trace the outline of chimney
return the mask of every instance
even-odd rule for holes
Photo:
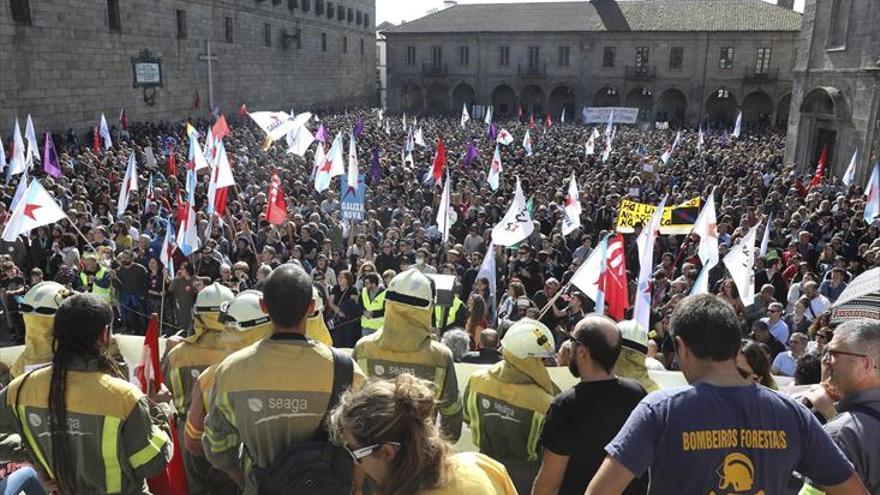
[[[457,1],[455,0],[444,0],[443,4],[443,8],[446,9],[457,5]]]
[[[794,6],[794,0],[777,0],[777,4],[778,6],[789,10],[793,10]]]

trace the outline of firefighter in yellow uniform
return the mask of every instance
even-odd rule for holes
[[[223,327],[218,319],[221,306],[234,298],[234,293],[227,287],[216,282],[201,290],[197,295],[194,307],[194,334],[170,350],[163,361],[163,371],[167,379],[177,413],[178,438],[183,437],[186,415],[192,399],[191,392],[196,379],[206,368],[221,361],[228,354],[221,340]],[[209,493],[201,481],[208,477],[211,467],[204,459],[194,458],[184,451],[183,458],[191,494],[196,495]]]
[[[457,293],[453,296],[453,301],[447,312],[445,322],[443,319],[443,306],[435,306],[434,311],[434,324],[438,331],[441,335],[448,328],[452,326],[463,326],[464,322],[465,311],[462,310],[465,306]]]
[[[378,332],[362,338],[355,346],[352,356],[368,376],[383,379],[391,379],[403,373],[409,373],[433,383],[441,420],[441,430],[453,443],[460,437],[462,425],[462,411],[452,353],[448,348],[436,340],[432,331],[432,319],[435,289],[431,280],[419,271],[411,268],[395,276],[389,284],[385,294],[384,324]]]
[[[310,439],[321,428],[331,395],[334,365],[331,348],[305,336],[308,316],[314,312],[311,277],[294,264],[284,264],[275,269],[266,279],[260,304],[268,313],[272,327],[272,336],[229,355],[216,369],[203,429],[202,444],[206,456],[213,466],[228,473],[232,479],[242,481],[245,495],[256,494],[256,481],[252,475],[252,466],[268,467],[291,445]],[[360,388],[365,381],[365,376],[355,364],[353,374],[352,388]]]
[[[618,376],[628,378],[638,381],[647,392],[657,391],[661,387],[649,376],[645,361],[647,354],[647,347],[648,335],[635,320],[625,320],[618,323],[622,338],[621,343],[621,352],[613,371]]]
[[[371,335],[381,328],[384,322],[384,304],[386,292],[381,286],[381,279],[377,273],[368,273],[363,278],[364,286],[361,292],[361,305],[364,312],[361,317],[361,328],[363,336]]]
[[[314,311],[308,315],[308,319],[306,327],[306,337],[322,343],[328,346],[332,346],[332,338],[329,329],[327,328],[323,313],[324,307],[323,301],[317,289],[313,287],[313,292],[312,296],[315,306]]]
[[[168,432],[167,411],[153,405],[139,389],[124,378],[107,351],[113,314],[109,304],[93,294],[79,294],[66,299],[57,311],[54,332],[56,348],[51,365],[23,374],[0,392],[0,458],[10,460],[29,460],[59,487],[61,493],[82,494],[148,494],[145,479],[161,472],[172,455],[172,446]],[[64,429],[52,425],[62,420]]]
[[[238,294],[232,301],[225,303],[221,306],[220,319],[225,326],[221,339],[228,355],[262,340],[271,334],[271,323],[267,314],[260,304],[262,293],[255,290],[247,290]],[[201,442],[203,434],[206,411],[205,406],[208,402],[208,395],[213,385],[216,370],[220,363],[211,366],[201,373],[193,386],[191,394],[192,399],[186,419],[184,439],[186,449],[192,456],[205,457]],[[203,483],[210,494],[236,493],[238,486],[224,473],[213,468],[204,475]]]
[[[502,340],[502,360],[489,368],[478,371],[470,376],[463,398],[465,406],[464,420],[469,424],[473,443],[480,451],[505,465],[519,493],[529,493],[540,466],[540,451],[538,441],[548,409],[554,396],[559,393],[559,389],[551,380],[542,359],[555,356],[553,333],[542,323],[533,319],[523,318],[512,325]]]

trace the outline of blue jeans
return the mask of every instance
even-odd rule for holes
[[[120,294],[121,314],[122,320],[129,333],[140,335],[144,335],[146,326],[146,318],[141,315],[145,312],[144,297],[133,294]]]
[[[0,492],[3,495],[18,495],[23,491],[30,495],[47,495],[39,481],[36,471],[30,467],[25,467],[17,470],[12,473],[6,478],[0,482]]]

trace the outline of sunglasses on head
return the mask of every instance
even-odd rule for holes
[[[384,445],[391,445],[396,447],[400,447],[400,443],[396,442],[383,442],[352,450],[348,447],[344,447],[346,451],[357,464],[360,460],[373,454],[373,453]]]

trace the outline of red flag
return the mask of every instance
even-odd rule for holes
[[[629,302],[623,239],[621,233],[608,240],[606,260],[606,267],[602,277],[600,289],[604,292],[605,302],[605,313],[617,321],[622,321]]]
[[[241,117],[247,117],[249,113],[245,104],[242,104],[239,109],[238,112]]]
[[[282,184],[277,174],[274,170],[272,176],[267,193],[267,203],[266,220],[272,224],[278,225],[284,223],[287,219],[287,209]]]
[[[224,115],[221,115],[214,124],[212,128],[212,133],[215,140],[220,140],[231,132],[228,126]]]
[[[201,100],[200,95],[198,89],[196,89],[195,95],[195,99],[193,103],[193,108],[196,109],[200,108],[201,104]]]
[[[442,135],[438,135],[438,139],[436,152],[432,166],[432,170],[431,174],[433,178],[438,184],[441,182],[446,160],[446,152],[444,143],[442,139]]]
[[[158,317],[154,312],[150,317],[144,342],[140,364],[135,369],[135,373],[142,391],[148,395],[154,393],[160,389],[164,380],[159,361],[159,326]],[[147,482],[151,492],[157,495],[188,495],[188,487],[185,471],[182,460],[182,454],[176,430],[172,422],[171,436],[173,455],[164,471],[148,479]]]
[[[93,153],[96,155],[100,154],[101,146],[99,134],[99,129],[95,125],[93,135]]]
[[[217,189],[215,193],[215,197],[214,210],[217,215],[222,217],[225,213],[225,209],[227,205],[229,187],[222,187],[224,188]]]
[[[529,128],[534,130],[536,128],[535,125],[533,114],[530,114],[529,121]]]
[[[169,175],[176,175],[176,158],[175,153],[172,149],[169,153],[167,160],[168,171]]]
[[[819,186],[824,175],[826,167],[827,155],[827,144],[822,149],[819,159],[817,169],[813,178],[810,185],[810,189],[814,188]]]
[[[125,113],[125,109],[126,108],[122,107],[121,112],[119,118],[120,125],[122,129],[127,130],[128,126],[128,121]]]
[[[545,127],[551,127],[551,117],[549,112],[547,112],[545,118]]]
[[[177,202],[176,221],[176,225],[179,227],[181,221],[187,216],[188,212],[188,206],[182,199],[179,187],[177,190]]]

